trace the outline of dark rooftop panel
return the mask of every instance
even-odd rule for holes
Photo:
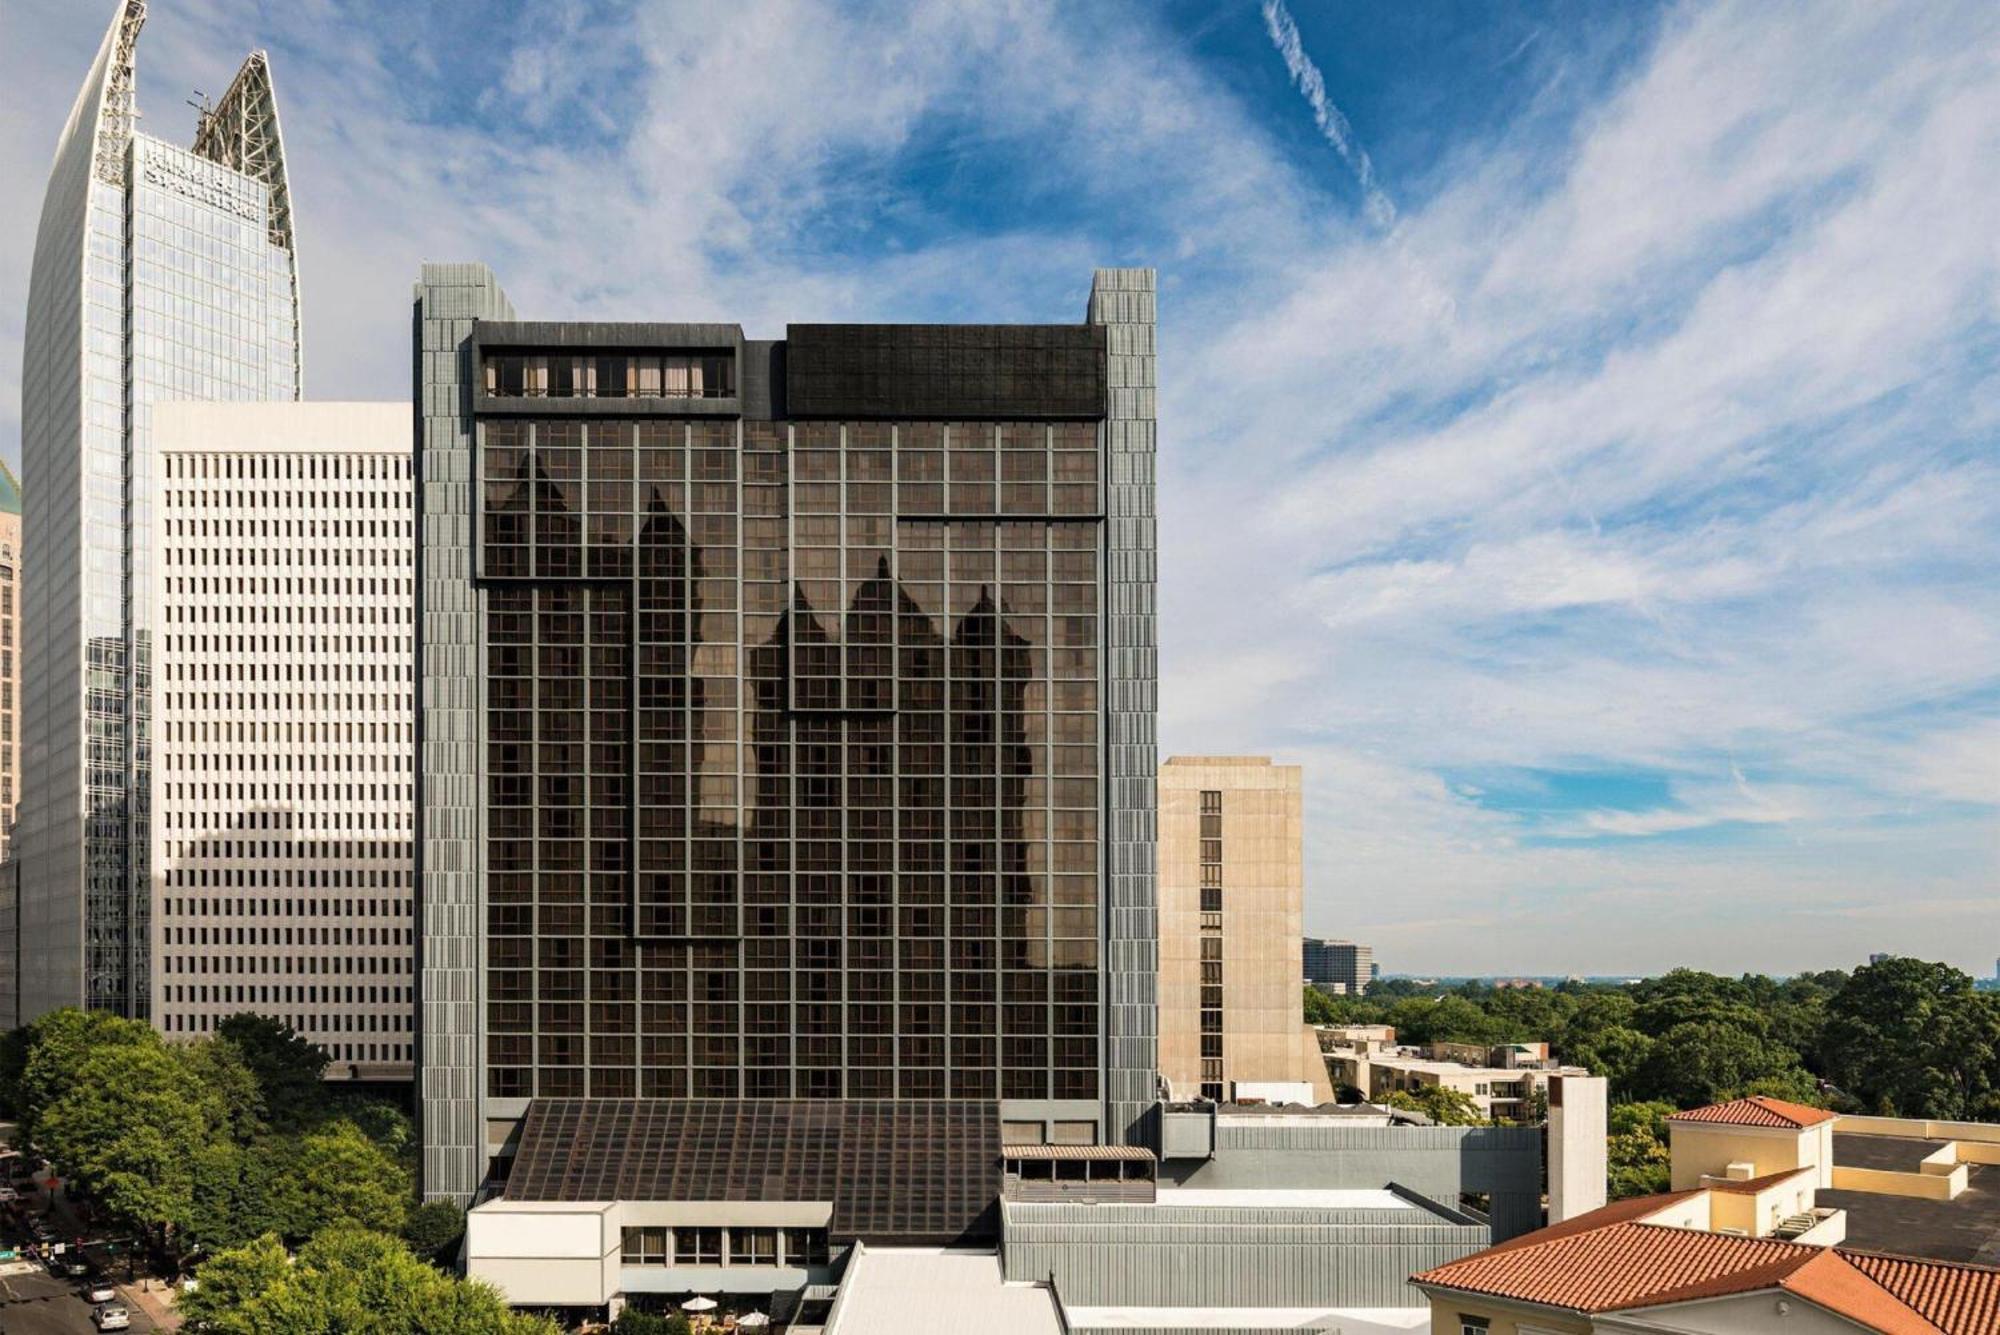
[[[991,1236],[1000,1184],[998,1106],[975,1101],[538,1099],[529,1106],[505,1196],[518,1201],[829,1201],[833,1207],[829,1232],[835,1240],[934,1245]]]
[[[887,418],[891,417],[1101,419],[1106,411],[1105,335],[1102,327],[1085,325],[797,325],[789,325],[784,357],[787,415],[796,418]]]

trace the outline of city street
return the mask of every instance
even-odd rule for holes
[[[95,1335],[89,1306],[83,1301],[74,1282],[53,1277],[31,1262],[0,1262],[0,1335]],[[136,1305],[126,1304],[132,1315],[131,1332],[152,1332],[157,1328]]]

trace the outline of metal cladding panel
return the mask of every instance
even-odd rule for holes
[[[1031,1281],[1052,1278],[1066,1306],[1235,1307],[1417,1307],[1423,1302],[1406,1278],[1421,1268],[1469,1255],[1489,1245],[1486,1228],[1438,1221],[1403,1223],[1399,1212],[1355,1210],[1231,1209],[1016,1205],[1005,1207],[1004,1264],[1008,1280]]]
[[[1195,1164],[1169,1162],[1168,1173],[1178,1185],[1202,1188],[1378,1188],[1395,1181],[1436,1201],[1455,1202],[1463,1192],[1490,1195],[1492,1236],[1501,1241],[1540,1226],[1541,1132],[1532,1127],[1370,1127],[1339,1124],[1244,1124],[1225,1121],[1217,1126],[1215,1158]]]
[[[1156,274],[1152,269],[1107,269],[1095,273],[1087,318],[1105,337],[1107,378],[1106,469],[1105,735],[1107,798],[1104,987],[1107,1140],[1158,1147],[1153,1115],[1158,1091],[1156,820],[1157,816],[1157,661],[1155,620],[1157,547],[1154,494],[1156,440],[1155,371]]]
[[[422,1153],[419,1182],[426,1198],[468,1203],[486,1173],[483,1115],[483,806],[481,784],[484,732],[481,594],[472,582],[470,530],[473,429],[470,343],[475,319],[511,319],[513,311],[490,271],[478,264],[426,264],[417,288],[414,321],[419,553],[417,577],[418,681],[417,869],[418,943],[418,1112]]]
[[[514,1201],[830,1201],[832,1239],[938,1244],[992,1237],[1000,1181],[998,1105],[985,1101],[538,1099],[530,1105],[505,1195]]]
[[[795,418],[856,417],[1099,419],[1106,411],[1106,344],[1103,330],[1092,325],[793,325],[788,326],[784,363],[787,414]]]

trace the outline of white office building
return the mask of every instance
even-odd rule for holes
[[[156,652],[154,763],[151,770],[152,1017],[169,1038],[209,1034],[220,1020],[245,1010],[277,1016],[329,1054],[329,1078],[409,1079],[413,1045],[413,491],[408,404],[178,403],[155,408],[157,554],[151,635]]]

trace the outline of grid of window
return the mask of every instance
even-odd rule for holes
[[[826,1229],[803,1228],[676,1226],[625,1227],[622,1234],[621,1260],[625,1266],[683,1266],[723,1264],[722,1256],[730,1266],[782,1266],[795,1268],[826,1267],[829,1263],[830,1248]]]
[[[735,396],[734,356],[728,353],[686,354],[568,353],[553,355],[490,355],[483,360],[484,391],[488,396],[507,398],[582,398],[693,399],[730,398]]]
[[[1219,790],[1200,791],[1199,840],[1201,914],[1200,925],[1200,1022],[1201,1096],[1218,1101],[1225,1097],[1227,1087],[1225,1075],[1222,908],[1223,884],[1223,793]]]
[[[408,1071],[413,1046],[413,488],[407,452],[165,451],[158,556],[162,591],[155,828],[157,896],[155,1014],[169,1036],[204,1035],[233,1013],[250,1011],[277,1016],[326,1051],[335,1075],[361,1067],[380,1077]]]
[[[481,544],[488,652],[488,1094],[498,1097],[1098,1098],[1100,589],[1102,580],[1096,423],[483,421]]]
[[[510,1200],[739,1201],[827,1202],[833,1207],[827,1231],[815,1240],[808,1229],[782,1240],[787,1254],[823,1258],[826,1236],[842,1245],[859,1235],[884,1244],[957,1241],[990,1234],[997,1223],[992,1212],[1000,1187],[1000,1140],[996,1105],[957,1101],[605,1100],[593,1099],[536,1100],[526,1116],[505,1194]],[[720,1264],[726,1254],[722,1230],[674,1229],[674,1264]],[[711,1260],[681,1260],[696,1253]]]

